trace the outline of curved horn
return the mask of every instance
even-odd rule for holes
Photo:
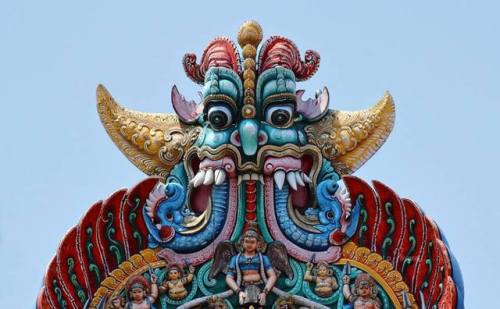
[[[306,119],[310,121],[314,121],[319,119],[323,117],[328,111],[329,99],[329,93],[327,88],[323,86],[323,89],[318,91],[314,99],[310,98],[304,101],[302,97],[305,91],[303,90],[296,90],[297,102],[297,112],[303,115]]]
[[[113,98],[104,86],[100,85],[97,88],[97,107],[100,118],[108,134],[123,154],[136,166],[146,174],[164,176],[181,160],[186,150],[193,144],[202,128],[181,123],[174,114],[146,113],[129,110],[119,105]]]
[[[186,123],[194,123],[203,112],[203,103],[197,103],[193,100],[189,101],[185,99],[185,98],[177,89],[176,85],[173,85],[171,93],[171,98],[173,107],[180,120]]]
[[[308,137],[309,142],[320,148],[325,159],[329,160],[338,172],[343,175],[353,173],[362,165],[380,148],[387,138],[392,130],[395,118],[395,106],[392,97],[387,91],[383,98],[376,104],[369,109],[353,112],[335,111],[331,110],[319,121],[305,127],[305,131]]]

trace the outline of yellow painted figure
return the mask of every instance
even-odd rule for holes
[[[377,297],[378,289],[370,275],[362,273],[363,274],[358,275],[355,282],[352,292],[349,286],[350,281],[350,277],[346,274],[343,278],[343,284],[344,282],[343,291],[344,297],[351,303],[352,303],[355,309],[380,309],[381,305],[379,300]]]
[[[167,275],[168,279],[162,283],[160,289],[163,293],[168,292],[169,297],[174,300],[180,300],[186,297],[188,293],[187,289],[185,287],[186,284],[192,282],[195,270],[195,269],[191,264],[189,267],[189,273],[185,276],[183,276],[181,267],[176,264],[169,266],[168,274]]]
[[[329,266],[326,262],[319,262],[316,267],[316,273],[317,274],[313,275],[313,264],[310,262],[306,264],[307,268],[304,276],[304,280],[315,283],[315,293],[322,297],[328,297],[332,295],[334,290],[338,289],[338,285],[337,281],[333,275],[332,271]]]
[[[283,295],[285,296],[280,296],[276,301],[274,305],[275,308],[278,309],[295,309],[293,298],[289,295]]]
[[[207,301],[209,309],[227,309],[227,305],[225,303],[223,298],[216,296],[211,296]]]

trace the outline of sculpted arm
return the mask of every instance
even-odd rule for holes
[[[336,278],[332,276],[331,279],[331,285],[333,290],[336,290],[338,288],[338,284]]]
[[[226,283],[230,289],[234,291],[235,293],[239,293],[240,289],[238,285],[235,280],[236,270],[237,256],[233,256],[230,261],[228,268],[228,270],[226,276]]]
[[[157,277],[154,275],[152,275],[151,278],[151,290],[150,299],[151,303],[154,303],[156,300],[158,296],[158,290],[157,281]]]
[[[350,285],[349,287],[350,279],[348,275],[345,275],[343,278],[343,293],[345,298],[350,302],[352,302],[352,298],[353,296],[350,290]]]
[[[304,280],[306,281],[313,282],[315,279],[313,275],[312,277],[311,271],[312,273],[313,264],[309,262],[306,266],[306,271],[304,275]]]
[[[189,271],[188,275],[183,278],[182,281],[184,284],[192,282],[193,278],[194,278],[194,274],[195,270],[194,266],[190,265],[189,267]]]
[[[268,278],[268,279],[265,286],[265,289],[267,292],[271,291],[275,284],[277,280],[277,277],[275,272],[274,269],[271,268],[266,271]]]

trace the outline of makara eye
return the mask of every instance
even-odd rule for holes
[[[283,106],[279,105],[281,106],[273,106],[269,107],[266,111],[265,118],[266,122],[267,122],[273,125],[283,127],[281,126],[286,126],[291,122],[293,113],[293,109],[292,106],[288,106],[288,105]]]
[[[328,211],[326,214],[327,218],[329,219],[333,219],[334,217],[334,215],[332,211]]]
[[[209,108],[208,112],[207,119],[212,127],[213,128],[217,130],[223,129],[232,123],[232,114],[230,110],[225,106],[220,105],[218,106],[214,106]]]

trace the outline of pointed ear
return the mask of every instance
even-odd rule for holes
[[[329,100],[329,94],[328,90],[325,86],[321,91],[322,92],[317,93],[314,99],[310,98],[305,101],[301,98],[304,93],[304,90],[296,90],[297,102],[297,112],[304,116],[307,120],[312,121],[318,120],[325,115],[328,110]]]
[[[186,123],[194,123],[203,112],[203,104],[197,103],[193,100],[187,101],[183,95],[179,93],[178,88],[174,85],[171,92],[171,99],[173,107],[180,120]]]

